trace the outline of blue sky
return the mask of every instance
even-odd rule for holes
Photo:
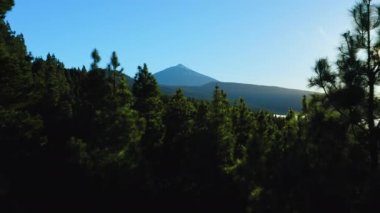
[[[15,8],[6,16],[13,30],[24,35],[27,46],[34,56],[46,56],[47,52],[54,53],[68,67],[88,67],[91,62],[90,54],[94,47],[98,49],[102,58],[101,64],[105,66],[109,61],[112,51],[116,51],[127,75],[134,76],[137,66],[146,63],[152,73],[181,63],[199,72],[223,81],[278,86],[301,89],[307,89],[307,79],[311,76],[315,60],[321,57],[329,57],[332,61],[336,56],[342,33],[351,28],[351,19],[348,13],[355,1],[347,0],[146,0],[66,0],[62,1],[48,0],[15,0]]]

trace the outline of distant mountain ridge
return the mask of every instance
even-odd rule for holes
[[[203,86],[193,87],[186,86],[180,87],[184,92],[187,97],[204,100],[211,100],[216,85],[226,92],[227,96],[231,103],[232,103],[242,97],[250,108],[257,110],[265,110],[280,114],[286,114],[289,109],[297,111],[301,111],[302,105],[302,99],[303,95],[311,95],[313,92],[302,90],[284,88],[273,86],[266,86],[247,84],[224,82],[216,82],[212,83],[209,83]],[[162,93],[169,95],[173,95],[179,87],[160,85]]]
[[[289,109],[297,111],[301,111],[302,105],[302,98],[305,94],[307,96],[313,94],[313,92],[309,91],[285,88],[274,86],[268,86],[248,84],[227,82],[220,82],[213,78],[194,71],[181,64],[169,68],[155,74],[154,75],[159,85],[162,94],[167,95],[173,95],[178,88],[181,88],[186,96],[192,98],[202,100],[211,100],[216,85],[226,92],[227,96],[231,103],[240,98],[243,98],[249,107],[255,110],[266,110],[278,114],[286,114]],[[133,86],[134,79],[127,76],[129,85]],[[193,82],[197,79],[197,82]],[[202,81],[199,79],[205,79]]]
[[[154,76],[159,84],[161,85],[172,86],[200,86],[213,82],[217,82],[217,80],[211,77],[204,75],[193,70],[181,64],[172,67],[170,67],[154,74]]]

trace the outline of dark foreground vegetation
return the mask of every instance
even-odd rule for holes
[[[74,209],[110,212],[129,210],[133,212],[166,210],[184,212],[214,211],[219,212],[380,212],[380,180],[378,164],[379,125],[376,121],[380,114],[379,100],[374,94],[374,86],[379,84],[380,59],[376,33],[379,29],[378,8],[365,1],[355,6],[352,12],[356,24],[353,31],[343,34],[343,41],[335,72],[326,59],[318,60],[315,69],[315,76],[310,79],[310,85],[320,87],[325,91],[325,95],[314,95],[304,99],[302,112],[289,111],[286,117],[275,117],[268,112],[250,110],[242,99],[230,104],[222,90],[215,87],[212,101],[207,102],[187,99],[179,89],[174,96],[161,96],[155,80],[146,65],[139,67],[132,87],[128,86],[115,53],[111,55],[110,65],[106,68],[97,67],[101,57],[95,49],[92,54],[93,62],[90,69],[67,69],[62,62],[50,54],[45,58],[35,58],[27,51],[22,35],[15,34],[4,20],[5,13],[13,6],[13,0],[0,0],[0,212],[18,211],[67,210]],[[359,59],[356,54],[360,48],[366,51],[365,59]]]

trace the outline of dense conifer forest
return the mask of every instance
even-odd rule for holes
[[[24,212],[48,210],[92,210],[136,212],[154,211],[201,212],[380,212],[380,181],[378,159],[380,102],[374,90],[380,83],[380,42],[378,34],[380,30],[378,16],[380,9],[368,0],[364,0],[354,5],[352,11],[353,29],[343,34],[338,60],[334,64],[325,59],[317,60],[314,74],[310,73],[310,86],[322,89],[324,93],[304,97],[302,112],[289,111],[285,117],[277,117],[269,112],[251,110],[241,98],[232,104],[227,99],[228,94],[216,86],[211,101],[189,100],[180,89],[172,96],[161,95],[157,83],[146,64],[139,66],[132,86],[126,79],[116,53],[111,53],[108,67],[99,67],[99,61],[106,60],[95,48],[91,54],[93,61],[90,68],[68,68],[51,53],[44,58],[34,57],[27,49],[22,35],[14,32],[5,20],[5,15],[14,5],[13,0],[0,0],[0,212]],[[357,56],[358,50],[366,50],[364,59]]]

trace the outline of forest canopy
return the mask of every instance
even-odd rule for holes
[[[155,211],[163,209],[171,211],[282,212],[375,212],[380,210],[379,142],[380,136],[380,100],[375,94],[376,86],[380,85],[380,7],[369,0],[363,0],[354,5],[351,14],[354,21],[352,30],[343,33],[338,60],[334,64],[325,58],[317,60],[313,75],[309,80],[310,86],[322,89],[324,93],[304,97],[302,112],[289,111],[285,117],[274,116],[271,112],[251,110],[242,98],[232,104],[227,100],[228,95],[220,87],[215,87],[211,101],[188,99],[179,88],[173,96],[162,95],[155,79],[145,64],[138,66],[133,84],[127,81],[116,52],[111,52],[108,67],[100,67],[99,62],[103,59],[96,48],[91,54],[92,63],[89,68],[66,68],[63,62],[50,53],[45,57],[35,57],[28,51],[22,35],[16,34],[5,20],[6,13],[14,4],[13,0],[0,1],[0,210],[7,212],[11,210],[29,211],[39,209],[66,209]],[[365,50],[365,57],[358,57],[359,50]]]

